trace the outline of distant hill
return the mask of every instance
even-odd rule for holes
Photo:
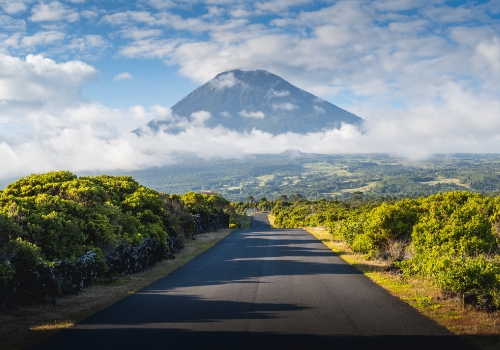
[[[301,133],[314,132],[339,127],[343,123],[359,125],[363,120],[357,116],[301,89],[296,87],[278,76],[263,70],[247,71],[233,70],[218,74],[215,78],[195,90],[172,107],[174,118],[166,119],[154,119],[146,125],[155,131],[161,127],[172,133],[182,131],[185,126],[181,119],[189,117],[194,113],[201,111],[209,112],[211,116],[204,114],[198,115],[207,127],[215,127],[219,125],[238,132],[251,131],[253,128],[274,134],[279,134],[289,132]]]
[[[232,201],[245,201],[248,196],[259,198],[277,199],[283,194],[289,195],[300,194],[305,198],[314,199],[349,199],[354,192],[363,192],[363,199],[389,199],[426,196],[433,194],[459,190],[474,191],[498,195],[500,191],[500,174],[494,173],[500,166],[500,154],[437,155],[422,161],[413,161],[384,154],[341,154],[331,155],[303,153],[291,149],[278,154],[256,154],[237,159],[223,159],[219,158],[205,159],[183,154],[178,163],[163,167],[116,173],[114,175],[131,175],[142,184],[158,191],[182,194],[189,191],[209,191],[218,193]]]

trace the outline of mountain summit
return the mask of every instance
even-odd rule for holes
[[[219,125],[239,132],[250,131],[255,128],[273,134],[279,134],[289,132],[302,133],[313,132],[340,127],[341,123],[360,124],[363,120],[355,115],[305,91],[296,87],[278,76],[263,70],[247,71],[233,70],[218,74],[216,77],[192,92],[172,107],[174,118],[158,118],[151,121],[147,124],[151,129],[156,130],[163,128],[170,132],[179,132],[185,124],[178,121],[188,117],[193,121],[198,121],[209,127],[215,127]]]

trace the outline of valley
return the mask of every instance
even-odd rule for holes
[[[466,154],[444,155],[437,155],[423,161],[414,161],[382,154],[340,155],[305,154],[298,151],[289,150],[280,154],[250,155],[240,159],[203,159],[195,157],[184,159],[173,165],[138,171],[122,172],[118,174],[132,176],[145,186],[167,193],[185,193],[189,191],[205,191],[216,192],[231,201],[245,201],[247,197],[276,199],[283,195],[299,194],[307,199],[333,199],[348,200],[353,197],[371,199],[387,199],[422,196],[440,192],[463,190],[474,191],[492,194],[500,190],[500,155],[493,154],[483,155]]]

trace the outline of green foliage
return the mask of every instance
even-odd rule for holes
[[[5,215],[0,214],[0,261],[7,260],[15,255],[15,249],[17,245],[15,240],[23,235],[22,230],[13,220],[9,218]]]
[[[53,195],[59,193],[59,185],[62,183],[74,180],[78,177],[68,171],[54,171],[43,174],[33,174],[25,178],[22,178],[15,182],[7,186],[3,193],[4,196],[28,197],[43,193],[49,193]]]
[[[12,281],[15,272],[14,270],[8,261],[4,260],[0,260],[0,295],[2,295],[10,281]]]
[[[374,251],[375,249],[373,242],[373,241],[368,235],[364,234],[359,234],[355,236],[351,244],[351,247],[354,252],[365,253],[369,253]]]
[[[434,195],[422,200],[422,206],[426,211],[421,220],[415,225],[412,236],[413,246],[417,255],[425,255],[435,251],[455,255],[460,254],[475,255],[483,253],[493,253],[497,246],[497,240],[490,219],[494,209],[493,202],[490,197],[470,192],[450,192],[450,193]]]
[[[276,219],[275,223],[280,227],[324,226],[330,229],[332,237],[344,239],[354,251],[366,254],[371,257],[394,258],[407,258],[396,263],[402,268],[404,275],[421,275],[431,277],[435,284],[446,291],[459,294],[474,294],[492,299],[494,304],[500,307],[500,256],[498,252],[498,238],[500,230],[500,197],[493,198],[489,196],[465,191],[456,191],[431,196],[415,200],[406,199],[392,202],[370,202],[344,203],[336,201],[308,201],[302,200],[295,202],[276,201],[273,211]],[[398,249],[398,254],[390,253],[393,248]]]
[[[217,209],[212,205],[208,201],[208,195],[192,192],[188,192],[181,197],[181,199],[185,205],[188,211],[193,214],[208,215],[212,215],[216,213]]]
[[[98,251],[100,247],[120,243],[124,241],[132,245],[139,245],[147,237],[152,237],[166,244],[167,235],[181,236],[193,231],[194,223],[193,218],[180,198],[159,193],[140,185],[129,176],[88,176],[79,178],[66,170],[42,174],[34,174],[10,184],[0,195],[0,260],[13,256],[20,261],[33,262],[29,258],[29,251],[34,256],[50,261],[66,260],[71,261],[82,255],[88,250]],[[218,196],[202,196],[204,204],[209,211],[215,211],[229,202]]]
[[[16,250],[16,254],[12,261],[17,266],[21,267],[32,268],[38,265],[43,259],[43,254],[41,248],[34,244],[27,241],[25,241],[19,238],[15,240],[17,244]]]
[[[365,245],[371,247],[370,251],[377,252],[383,251],[391,242],[395,240],[410,237],[414,226],[419,218],[419,209],[416,202],[409,199],[400,201],[393,203],[395,204],[384,203],[373,209],[367,216],[366,224],[364,228],[366,239],[370,241],[370,245]]]

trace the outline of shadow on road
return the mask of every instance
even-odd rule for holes
[[[445,349],[462,350],[474,350],[460,341],[454,336],[348,336],[326,336],[307,334],[281,334],[261,332],[217,332],[193,331],[181,329],[170,329],[132,328],[108,329],[72,329],[66,332],[67,342],[63,342],[56,345],[48,343],[41,344],[40,349],[70,349],[74,350],[89,349],[85,344],[72,341],[70,339],[79,339],[84,335],[93,340],[92,350],[139,349],[248,349],[254,350],[279,349],[350,349],[419,350],[441,350]]]

